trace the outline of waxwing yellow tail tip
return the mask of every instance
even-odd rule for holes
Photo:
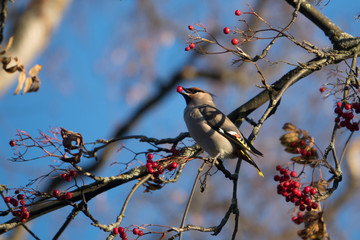
[[[264,178],[264,177],[263,173],[259,170],[258,171],[259,175]]]

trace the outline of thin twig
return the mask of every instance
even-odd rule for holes
[[[180,227],[181,228],[183,228],[185,224],[186,217],[188,213],[191,204],[192,198],[193,198],[197,183],[200,177],[201,172],[202,172],[204,167],[206,164],[206,162],[204,161],[201,167],[198,169],[198,173],[195,179],[192,190],[187,203],[186,208],[184,212]],[[180,232],[179,239],[180,240],[182,239],[183,232]]]

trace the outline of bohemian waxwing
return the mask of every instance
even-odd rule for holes
[[[197,144],[213,158],[222,158],[220,159],[234,158],[238,157],[246,161],[255,167],[260,175],[263,176],[263,175],[259,168],[249,155],[249,153],[262,156],[262,153],[253,147],[251,143],[247,141],[239,130],[228,117],[216,108],[212,98],[212,94],[197,87],[189,88],[184,88],[180,86],[176,89],[185,99],[187,105],[184,111],[184,119],[191,137],[195,140]]]

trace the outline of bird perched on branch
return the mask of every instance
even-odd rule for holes
[[[211,157],[215,159],[219,158],[224,159],[239,157],[249,163],[256,168],[259,174],[263,177],[263,175],[259,168],[250,156],[249,153],[260,156],[264,155],[254,147],[251,143],[247,141],[239,130],[229,118],[216,108],[212,98],[212,94],[197,87],[189,88],[185,88],[178,86],[177,90],[184,98],[187,105],[184,111],[184,119],[191,137],[195,140],[200,147],[208,153]]]

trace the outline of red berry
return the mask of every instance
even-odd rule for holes
[[[11,204],[15,207],[17,207],[19,203],[15,198],[11,198],[10,200],[10,204]]]
[[[298,174],[294,171],[291,171],[290,176],[293,178],[295,178],[297,175]]]
[[[153,164],[151,162],[147,162],[146,166],[148,170],[149,169],[152,168]]]
[[[194,43],[190,43],[189,48],[190,46],[190,50],[191,49],[195,48],[195,44]]]
[[[315,188],[311,188],[310,190],[310,194],[313,195],[315,195],[317,192]]]
[[[280,171],[282,168],[280,165],[277,165],[276,168],[276,170]]]
[[[335,120],[336,123],[339,123],[340,121],[340,117],[336,117]]]
[[[224,35],[225,34],[229,34],[231,30],[230,29],[229,27],[225,27],[223,30]]]
[[[139,231],[139,229],[138,228],[134,228],[133,230],[133,234],[136,235],[138,235]]]
[[[189,51],[190,49],[190,47],[186,47],[185,50],[185,51]]]
[[[305,201],[306,206],[307,205],[311,205],[311,199],[310,198],[306,198]]]
[[[72,198],[72,194],[69,192],[67,192],[66,195],[66,199],[71,199]]]
[[[20,203],[21,205],[25,205],[26,203],[26,201],[25,200],[21,200]]]
[[[304,186],[303,192],[305,193],[309,193],[310,191],[310,186],[306,186],[305,188]]]
[[[318,90],[322,93],[325,92],[326,88],[324,87],[322,87]]]
[[[294,181],[294,186],[295,188],[299,188],[300,187],[300,183],[296,181],[295,183]]]
[[[76,176],[77,172],[76,174],[76,171],[72,170],[69,172],[69,176],[73,177]]]
[[[342,109],[339,107],[338,107],[334,109],[334,112],[337,114],[341,115],[342,113]]]
[[[21,209],[21,210],[23,213],[27,212],[27,208],[23,206]]]
[[[122,239],[126,238],[127,235],[126,232],[122,231],[124,232],[120,232],[120,236]]]
[[[178,167],[178,164],[175,162],[174,161],[171,165],[172,168],[175,169]]]
[[[301,148],[298,147],[295,149],[295,153],[298,154],[301,152]]]
[[[237,45],[239,42],[239,40],[235,38],[234,37],[231,41],[231,42],[233,45]]]
[[[153,168],[148,168],[148,172],[151,174],[153,174],[155,172]]]
[[[301,146],[305,146],[305,141],[303,140],[301,140],[300,143]]]
[[[241,15],[241,11],[240,10],[236,10],[235,13],[235,15],[240,16]]]
[[[17,197],[18,200],[22,200],[26,198],[25,197],[23,194],[18,194]]]
[[[340,108],[342,107],[342,102],[337,102],[337,107]]]
[[[274,181],[279,181],[280,180],[280,176],[279,175],[275,175],[274,177]]]
[[[192,25],[188,25],[188,29],[191,30],[195,29],[194,28]]]
[[[310,206],[306,206],[306,210],[309,211],[313,210],[312,209],[312,207]]]
[[[54,189],[52,193],[54,197],[58,197],[60,194],[59,190],[55,189]]]
[[[181,93],[183,91],[183,87],[181,86],[177,86],[177,92]]]
[[[158,166],[158,164],[159,163],[156,162],[152,163],[152,167],[155,168],[159,167]]]
[[[64,180],[66,178],[67,174],[63,173],[62,175],[61,173],[61,176]]]
[[[65,181],[70,182],[72,179],[73,178],[69,175],[66,175],[65,180]]]
[[[159,171],[157,171],[153,173],[153,177],[156,178],[158,178],[160,174]]]
[[[301,211],[304,211],[306,207],[304,206],[306,205],[301,204],[299,207],[300,212]]]
[[[153,154],[151,153],[150,152],[147,156],[147,160],[150,161],[153,159]],[[178,90],[180,86],[181,88],[181,92],[182,91],[182,87],[180,85],[178,88]]]
[[[292,221],[296,223],[296,222],[298,218],[297,216],[293,216],[292,219]]]
[[[307,156],[307,150],[306,149],[302,149],[301,151],[301,155],[305,157]]]
[[[142,230],[140,230],[138,234],[138,236],[143,236],[144,234]]]
[[[10,140],[9,145],[12,147],[14,147],[16,144],[17,143],[13,140]]]
[[[290,145],[291,147],[295,147],[296,146],[296,142],[292,142]]]
[[[351,109],[351,105],[348,103],[347,104],[346,103],[344,107],[346,110],[350,110]]]
[[[119,233],[118,228],[114,227],[116,228],[113,228],[113,234],[117,235]]]
[[[315,202],[313,202],[311,206],[313,209],[317,209],[318,208],[318,204]]]
[[[123,233],[124,232],[124,228],[123,227],[119,227],[118,230],[119,233]]]
[[[24,219],[28,219],[30,214],[28,213],[30,212],[24,212],[21,214],[21,218]]]
[[[9,203],[11,199],[10,197],[5,197],[4,201],[6,202],[4,203]]]

